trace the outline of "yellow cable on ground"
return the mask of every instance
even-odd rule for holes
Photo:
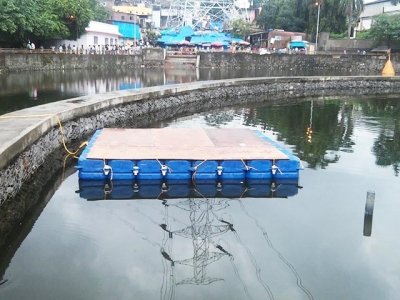
[[[86,141],[81,144],[77,150],[73,152],[68,149],[66,145],[65,138],[63,132],[62,124],[61,121],[57,115],[53,114],[43,114],[39,115],[22,115],[4,116],[0,116],[0,119],[4,119],[23,118],[35,118],[50,117],[55,117],[59,125],[59,129],[61,134],[62,142],[64,148],[68,154],[73,155],[77,154],[82,147],[88,145],[88,142]]]

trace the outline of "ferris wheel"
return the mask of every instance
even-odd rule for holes
[[[240,19],[248,20],[247,10],[250,6],[250,0],[172,0],[170,3],[170,7],[168,12],[167,23],[167,28],[176,27],[189,26],[193,28],[203,28],[220,30],[229,26],[229,25],[233,20]]]

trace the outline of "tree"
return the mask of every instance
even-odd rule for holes
[[[64,38],[75,39],[84,33],[86,28],[91,20],[102,21],[106,21],[108,17],[107,11],[99,4],[98,0],[48,0],[44,1],[38,0],[0,0],[0,42],[6,46],[17,47],[21,46],[30,40],[36,40],[54,38]]]
[[[376,45],[386,44],[387,47],[390,48],[395,44],[400,43],[400,38],[399,34],[400,30],[400,14],[381,14],[374,18],[374,21],[370,29],[369,35],[374,41]]]
[[[306,22],[306,32],[314,34],[316,33],[317,18],[318,12],[318,7],[317,2],[319,5],[320,13],[319,28],[319,32],[323,31],[333,33],[341,33],[346,30],[346,16],[342,11],[338,9],[341,0],[296,0],[296,11],[302,14],[298,17],[305,18]]]
[[[100,4],[99,0],[89,0],[89,7],[92,8],[93,12],[93,21],[104,22],[105,22],[109,19],[110,15],[108,11],[104,6]]]
[[[150,44],[155,45],[156,45],[157,41],[157,40],[161,35],[160,33],[152,30],[149,30],[146,32],[147,38]]]
[[[279,11],[278,4],[278,0],[270,0],[265,3],[262,7],[262,9],[260,15],[258,16],[256,20],[256,24],[265,30],[267,30],[271,28],[276,28],[276,15],[277,15]]]
[[[231,26],[231,33],[234,37],[238,37],[244,39],[245,39],[245,36],[250,32],[251,28],[251,23],[242,19],[236,19],[232,21]]]
[[[317,16],[318,10],[314,0],[269,0],[262,5],[262,10],[256,21],[259,26],[265,30],[272,28],[278,28],[290,31],[304,31],[312,34],[316,34]],[[320,11],[319,30],[334,33],[342,33],[346,28],[346,15],[337,9],[341,0],[323,0],[320,4]]]
[[[35,1],[31,0],[0,0],[0,7],[1,5],[0,14],[0,36],[1,40],[9,40],[13,41],[18,40],[24,37],[25,32],[31,32],[35,29],[35,25],[39,20],[38,16],[40,11],[39,12],[39,7]]]
[[[282,29],[288,31],[299,31],[301,32],[305,30],[305,20],[297,15],[295,4],[295,0],[268,0],[263,6],[261,13],[256,20],[257,25],[264,28],[265,31],[271,28],[276,29]]]
[[[342,0],[340,1],[340,5],[339,7],[342,12],[348,16],[348,38],[351,38],[352,28],[354,24],[358,19],[360,15],[364,8],[364,1],[362,0]]]

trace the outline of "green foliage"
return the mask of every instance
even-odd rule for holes
[[[149,41],[152,45],[155,45],[157,41],[157,40],[161,35],[160,33],[155,31],[149,30],[146,34]]]
[[[277,29],[282,29],[288,31],[296,31],[301,32],[305,30],[305,20],[296,14],[296,9],[295,4],[296,0],[268,0],[263,6],[261,13],[258,17],[256,21],[257,25],[267,30],[270,28]]]
[[[365,30],[361,31],[358,31],[356,37],[358,39],[369,39],[371,38],[370,34],[370,30]]]
[[[269,0],[264,3],[261,13],[256,20],[257,25],[266,30],[270,28],[277,29],[283,29],[287,31],[307,32],[315,35],[318,16],[318,7],[315,3],[315,0]],[[347,16],[343,11],[339,11],[338,8],[341,0],[324,0],[320,6],[319,32],[324,31],[332,33],[343,33],[346,29],[346,22]]]
[[[356,38],[359,39],[370,39],[370,31],[368,30],[364,30],[362,31],[357,31]],[[329,37],[332,39],[344,39],[348,37],[348,33],[346,30],[345,32],[339,33],[338,34],[334,33],[330,33]]]
[[[307,162],[309,168],[325,168],[331,163],[337,162],[340,157],[340,149],[345,148],[350,152],[354,144],[352,140],[353,130],[353,106],[344,103],[336,101],[320,103],[315,103],[309,101],[290,106],[255,107],[247,113],[244,120],[244,124],[250,126],[257,125],[266,130],[273,130],[276,134],[276,138],[280,141],[285,141],[288,145],[293,145],[293,149],[300,159]],[[327,151],[335,153],[334,155],[327,156]]]
[[[100,5],[100,2],[97,0],[89,0],[89,6],[93,11],[93,21],[104,22],[106,22],[109,18],[110,17],[109,13],[104,6]]]
[[[335,34],[337,33],[332,33],[328,36],[332,39],[342,39],[347,37],[347,32],[345,32],[341,33]]]
[[[376,45],[385,45],[389,47],[400,44],[400,38],[399,34],[400,30],[400,14],[390,14],[392,15],[384,14],[380,14],[375,18],[373,23],[369,31],[370,36],[374,41]]]
[[[400,172],[400,103],[394,99],[380,99],[380,101],[365,101],[361,102],[362,111],[367,116],[376,119],[382,120],[381,124],[379,127],[379,133],[376,138],[371,152],[376,156],[376,164],[380,166],[392,166],[395,176],[399,176]]]
[[[76,37],[82,35],[91,20],[102,21],[106,21],[108,17],[108,12],[99,4],[98,0],[48,0],[44,1],[40,0],[0,0],[0,42],[5,46],[21,46],[29,40],[36,40],[52,38],[61,38],[76,39]]]
[[[250,32],[251,25],[252,24],[242,19],[235,19],[231,24],[231,34],[235,37],[241,38],[244,39],[246,35]]]
[[[364,8],[364,1],[362,0],[340,0],[339,7],[339,11],[342,11],[347,16],[348,32],[348,38],[350,38],[352,28],[355,27],[357,21],[360,15]]]

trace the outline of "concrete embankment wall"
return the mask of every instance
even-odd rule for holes
[[[0,72],[10,72],[40,70],[52,70],[75,69],[93,69],[116,68],[139,68],[143,66],[147,67],[160,66],[164,66],[165,56],[164,49],[143,49],[141,53],[136,55],[113,55],[109,54],[105,55],[85,54],[64,54],[55,52],[53,53],[41,53],[39,49],[37,53],[20,53],[0,52]]]
[[[359,55],[355,54],[349,55],[301,55],[277,54],[263,55],[247,53],[242,53],[212,52],[201,52],[199,66],[206,68],[219,68],[252,69],[279,70],[325,70],[353,72],[357,74],[361,72],[374,72],[379,75],[385,64],[387,59],[387,55]],[[399,59],[397,55],[391,57],[395,70],[400,68]]]
[[[62,146],[62,140],[56,115],[62,123],[62,130],[68,146],[75,149],[80,142],[88,139],[95,130],[106,127],[140,127],[178,115],[192,114],[196,112],[252,102],[263,102],[267,101],[279,104],[295,101],[301,101],[301,97],[319,97],[319,99],[334,95],[352,95],[358,98],[368,94],[387,94],[400,93],[400,78],[394,77],[297,77],[285,78],[260,78],[236,79],[153,87],[136,90],[126,90],[91,96],[85,96],[30,108],[11,113],[3,116],[36,116],[38,117],[0,119],[0,236],[3,241],[14,225],[18,224],[30,207],[34,206],[42,187],[38,184],[51,183],[57,168],[63,166],[68,159],[67,153]],[[33,188],[35,197],[14,197],[21,189],[30,190]],[[55,160],[48,164],[50,156]]]
[[[387,55],[357,55],[353,54],[341,55],[301,55],[277,54],[261,55],[254,53],[205,52],[199,52],[198,57],[186,56],[169,57],[166,61],[164,49],[155,48],[143,49],[142,54],[134,55],[85,55],[46,53],[17,54],[11,53],[0,53],[0,72],[14,72],[26,70],[48,70],[81,69],[134,68],[159,66],[164,66],[166,62],[170,64],[193,64],[200,68],[251,69],[280,70],[305,70],[309,71],[318,70],[354,72],[356,74],[367,74],[363,72],[380,74],[387,59]],[[392,55],[392,60],[395,70],[400,68],[400,60],[398,55]]]
[[[358,38],[352,39],[345,38],[339,39],[331,39],[329,33],[325,32],[320,32],[318,39],[318,45],[319,51],[339,51],[341,52],[345,50],[349,53],[356,53],[357,50],[362,51],[364,50],[368,52],[374,48],[374,41],[369,39],[356,39]]]

